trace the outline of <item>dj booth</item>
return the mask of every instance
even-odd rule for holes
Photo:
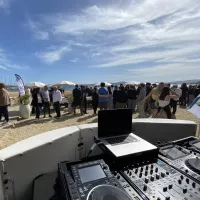
[[[31,199],[30,194],[33,200],[99,200],[118,200],[122,199],[143,200],[168,200],[166,199],[181,200],[200,199],[200,141],[195,137],[195,124],[190,122],[182,122],[177,126],[178,121],[156,121],[152,120],[146,121],[134,120],[133,122],[122,113],[117,118],[111,114],[116,124],[122,123],[116,126],[114,131],[109,127],[113,127],[111,117],[105,118],[104,113],[98,118],[103,120],[99,124],[83,125],[76,127],[71,127],[58,130],[48,133],[48,141],[47,143],[46,133],[15,145],[0,152],[0,156],[2,161],[0,184],[0,197],[6,194],[9,199],[20,200]],[[171,129],[168,135],[168,140],[161,134]],[[181,139],[181,135],[185,136],[194,135]],[[147,134],[152,132],[156,133],[152,136]],[[156,129],[156,124],[163,129]],[[66,131],[71,131],[66,138]],[[154,142],[147,139],[154,137]],[[178,134],[169,135],[174,132]],[[117,132],[122,134],[117,136]],[[2,194],[1,186],[4,190]],[[29,151],[25,150],[29,147]]]

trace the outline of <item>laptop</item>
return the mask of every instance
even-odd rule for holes
[[[117,157],[121,157],[123,156],[137,153],[154,149],[157,149],[157,147],[139,137],[132,133],[132,110],[130,109],[117,109],[115,110],[107,110],[99,111],[98,114],[98,137],[108,150]]]

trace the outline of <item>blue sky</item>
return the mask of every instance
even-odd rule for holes
[[[112,0],[108,1],[104,0],[33,0],[0,0],[0,80],[8,82],[13,78],[15,73],[20,74],[26,83],[32,81],[40,81],[47,84],[65,80],[72,81],[78,83],[93,83],[101,81],[107,81],[111,82],[120,81],[168,81],[192,79],[200,78],[200,0]]]

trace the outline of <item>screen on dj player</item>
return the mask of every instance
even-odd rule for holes
[[[185,155],[186,154],[174,147],[172,148],[171,148],[163,150],[163,152],[164,152],[173,159],[176,159],[181,157]]]
[[[193,145],[198,148],[200,149],[200,142],[196,142],[198,143],[194,143]]]
[[[101,179],[106,177],[106,176],[100,165],[93,165],[95,166],[91,166],[83,168],[79,168],[78,170],[80,177],[82,183],[84,183],[95,180]]]

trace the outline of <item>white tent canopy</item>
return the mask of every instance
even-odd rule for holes
[[[60,86],[74,86],[76,84],[70,81],[62,81],[60,82],[59,82],[53,85]]]
[[[113,85],[112,84],[108,82],[104,82],[106,87]],[[100,87],[101,82],[97,83],[96,82],[95,86]]]
[[[141,82],[132,81],[130,82],[125,83],[128,85],[139,85],[140,83]]]
[[[40,82],[32,82],[28,83],[24,86],[30,88],[35,88],[39,87],[40,88],[45,86],[45,84]]]

